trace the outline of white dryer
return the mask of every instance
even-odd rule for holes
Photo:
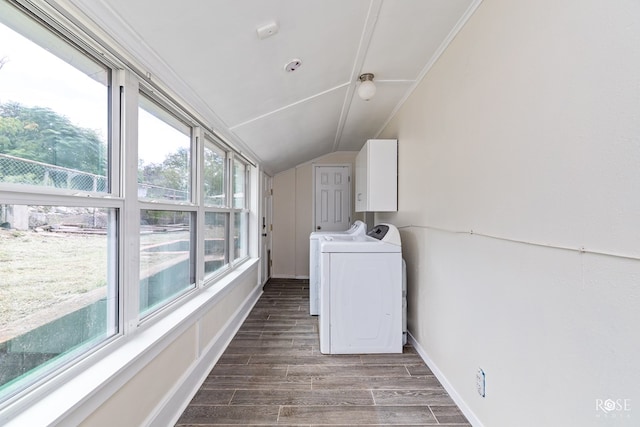
[[[310,254],[309,277],[310,309],[310,315],[319,315],[319,297],[320,267],[320,238],[327,236],[348,236],[359,235],[364,236],[366,233],[366,224],[361,221],[356,220],[348,230],[344,231],[324,231],[312,232],[310,235]]]
[[[403,348],[402,305],[402,258],[400,236],[396,227],[390,224],[378,224],[367,235],[343,236],[325,236],[320,239],[321,262],[319,332],[321,353],[331,354],[401,353]]]

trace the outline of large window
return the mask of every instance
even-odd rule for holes
[[[218,272],[229,265],[229,254],[228,247],[230,222],[228,206],[229,182],[227,174],[227,152],[218,146],[207,136],[204,140],[205,142],[203,149],[204,156],[203,175],[203,200],[205,208],[204,233],[204,266],[205,278],[212,277],[214,273]]]
[[[187,290],[195,287],[195,242],[193,238],[196,211],[179,210],[170,205],[178,203],[191,203],[192,155],[191,128],[158,103],[140,93],[138,117],[138,197],[144,203],[143,207],[153,205],[153,209],[142,209],[140,213],[140,264],[139,307],[140,315],[145,316],[178,297]],[[156,208],[158,202],[169,204],[162,210]]]
[[[247,198],[249,169],[248,165],[235,155],[230,155],[208,138],[205,138],[204,155],[203,188],[205,211],[205,278],[248,257],[248,230],[249,216]]]
[[[110,93],[111,69],[66,41],[50,33],[7,3],[2,1],[0,10],[0,402],[15,394],[101,344],[119,332],[118,237],[121,203],[104,195],[112,193],[110,131]]]

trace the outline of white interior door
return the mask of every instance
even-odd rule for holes
[[[351,187],[350,178],[350,165],[329,166],[317,165],[314,166],[315,198],[314,227],[314,231],[342,231],[347,230],[350,224],[350,211],[351,213],[350,198]]]

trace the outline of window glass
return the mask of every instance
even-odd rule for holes
[[[227,247],[227,235],[228,213],[224,212],[205,212],[205,227],[204,231],[205,247],[204,268],[206,277],[217,271],[228,264]]]
[[[140,283],[139,310],[142,315],[148,314],[181,294],[186,290],[195,286],[194,261],[194,250],[192,240],[192,233],[193,213],[184,211],[152,210],[141,210],[140,245]]]
[[[246,186],[246,165],[238,160],[234,158],[233,167],[233,208],[245,208]]]
[[[49,35],[46,49],[34,43],[7,26],[0,22],[0,129],[0,183],[21,184],[95,192],[109,192],[107,176],[108,169],[109,103],[109,69],[92,61],[78,51]],[[0,14],[2,22],[11,18],[11,26],[30,27],[9,14]],[[30,33],[38,39],[46,39],[39,31],[29,27]]]
[[[190,201],[191,197],[191,140],[189,127],[142,95],[141,97],[138,120],[138,195],[141,200],[157,200],[181,202]]]
[[[20,205],[0,204],[0,397],[5,397],[22,388],[76,355],[94,346],[117,332],[117,288],[115,279],[117,214],[116,209],[60,206]]]
[[[226,153],[219,148],[207,143],[204,148],[204,203],[208,206],[222,207],[227,205],[225,198],[225,187],[226,183],[225,174],[225,165]]]
[[[236,212],[234,215],[234,259],[238,259],[246,257],[248,254],[248,212]]]

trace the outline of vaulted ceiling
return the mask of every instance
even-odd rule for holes
[[[481,0],[110,0],[70,0],[142,64],[150,75],[175,91],[227,140],[258,162],[269,173],[274,174],[333,151],[359,150],[367,139],[376,137],[467,19]],[[374,73],[377,93],[370,101],[361,100],[356,93],[361,73]],[[278,27],[277,33],[264,39],[258,38],[257,28],[273,23]],[[301,65],[296,71],[286,72],[284,68],[292,59],[300,59]]]

